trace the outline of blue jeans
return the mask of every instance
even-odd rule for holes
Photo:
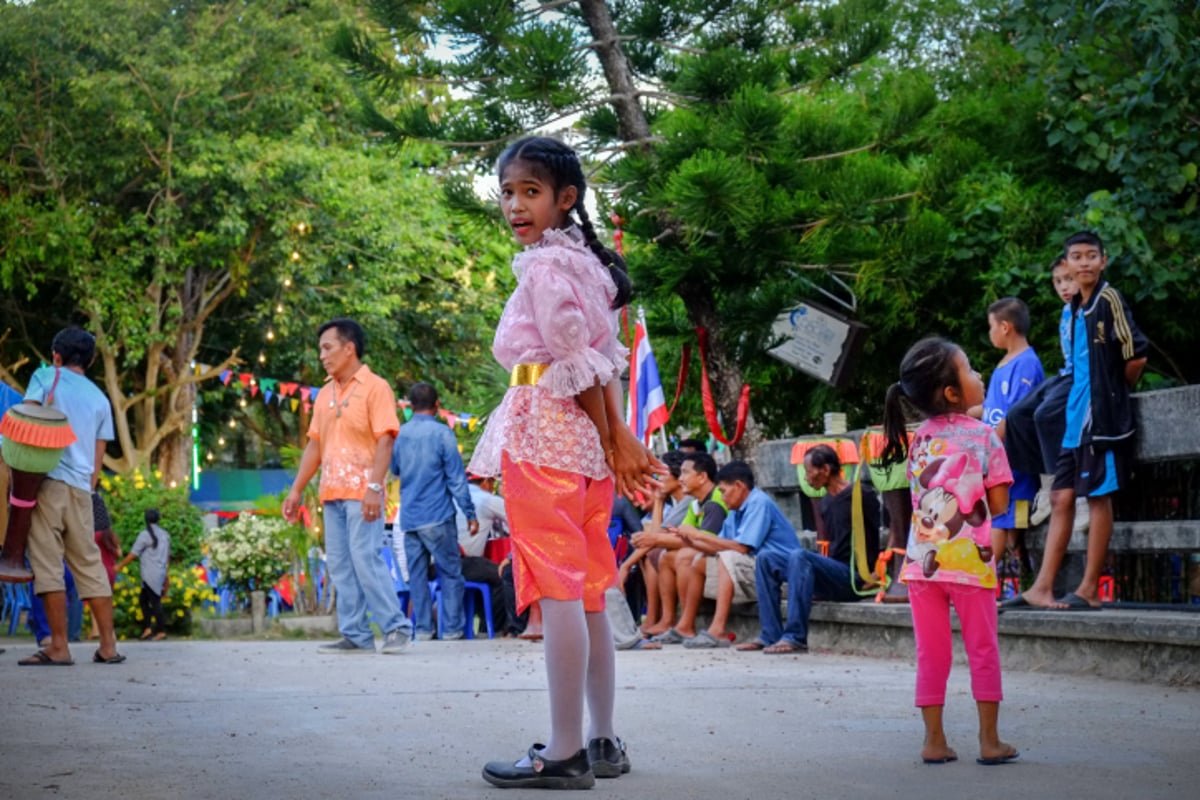
[[[79,596],[73,576],[69,568],[64,564],[64,579],[66,596],[67,636],[69,642],[77,642],[81,640],[82,630],[83,604]],[[39,642],[50,637],[50,628],[41,598],[37,595],[31,593],[31,603],[27,618],[27,626],[35,637],[35,641]]]
[[[788,553],[773,551],[756,554],[756,581],[761,632],[759,640],[768,646],[785,639],[795,644],[807,645],[807,630],[814,594],[819,594],[824,599],[840,602],[848,602],[860,599],[850,586],[850,566],[805,549],[801,549]],[[786,622],[781,626],[780,615],[781,584],[786,580],[789,587],[789,593]]]
[[[464,580],[462,574],[455,519],[451,518],[445,522],[405,532],[404,543],[409,569],[409,586],[416,632],[420,634],[432,635],[434,631],[432,620],[432,600],[428,587],[428,569],[431,555],[436,565],[443,603],[442,629],[445,634],[463,633],[465,626],[463,607]]]
[[[362,519],[361,501],[335,500],[324,502],[325,538],[328,569],[337,593],[336,601],[339,630],[344,637],[360,647],[374,649],[374,636],[367,619],[368,608],[375,622],[385,634],[398,629],[411,633],[411,624],[402,614],[398,598],[380,550],[384,534],[384,524],[382,518],[369,523]]]

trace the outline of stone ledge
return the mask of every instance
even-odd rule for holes
[[[998,623],[1003,665],[1008,669],[1094,675],[1108,678],[1193,686],[1200,685],[1200,614],[1192,612],[1105,610],[1098,612],[1015,611],[1002,614]],[[883,605],[867,602],[853,604],[815,603],[812,612],[809,643],[814,648],[859,655],[913,659],[915,650],[909,608],[905,605]],[[956,640],[956,662],[966,663],[960,640]],[[956,618],[952,618],[955,630],[959,628]]]
[[[1200,552],[1200,520],[1173,520],[1166,521],[1114,522],[1109,548],[1110,552]],[[1044,546],[1047,527],[1044,523],[1027,531],[1027,546],[1039,552]],[[1087,552],[1087,532],[1072,532],[1067,551],[1082,553]]]

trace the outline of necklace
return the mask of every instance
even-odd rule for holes
[[[340,419],[343,408],[348,407],[349,402],[353,395],[353,391],[339,403],[337,398],[338,388],[338,382],[334,379],[333,388],[333,396],[328,407],[335,409],[335,419]]]

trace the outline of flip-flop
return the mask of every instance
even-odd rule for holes
[[[24,666],[69,666],[74,665],[74,661],[70,659],[66,660],[56,660],[51,657],[43,650],[39,650],[35,654],[24,659],[19,660],[18,664]]]
[[[1011,763],[1018,759],[1020,755],[1019,751],[1014,750],[1011,754],[1004,756],[988,758],[980,757],[976,759],[977,764],[989,766],[999,765]]]
[[[122,663],[126,660],[126,656],[119,653],[110,657],[103,657],[98,650],[94,653],[93,662],[105,664],[118,664]]]
[[[1006,611],[1030,609],[1041,609],[1042,607],[1035,606],[1027,601],[1023,595],[1018,595],[1000,602],[997,607],[998,613],[1002,613]]]
[[[1056,604],[1064,604],[1064,607],[1050,607],[1049,610],[1062,611],[1100,611],[1101,607],[1092,605],[1085,599],[1073,592],[1055,600]]]
[[[956,762],[959,758],[955,755],[938,758],[923,758],[922,760],[925,765],[938,765]]]
[[[808,653],[808,646],[786,640],[781,640],[763,650],[764,654],[785,654]]]
[[[682,640],[683,647],[690,649],[713,649],[729,647],[731,643],[727,640],[714,638],[707,630],[703,630],[693,637]]]
[[[755,651],[763,651],[767,646],[762,642],[756,639],[738,644],[734,648],[735,650],[744,652]]]
[[[675,628],[670,628],[666,631],[651,637],[650,641],[666,645],[670,645],[683,643],[685,639]]]
[[[662,644],[646,638],[643,638],[639,640],[628,649],[633,650],[662,650]]]

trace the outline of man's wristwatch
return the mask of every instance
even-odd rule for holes
[[[371,491],[382,493],[383,488],[381,484],[372,482],[367,484],[366,488]]]

